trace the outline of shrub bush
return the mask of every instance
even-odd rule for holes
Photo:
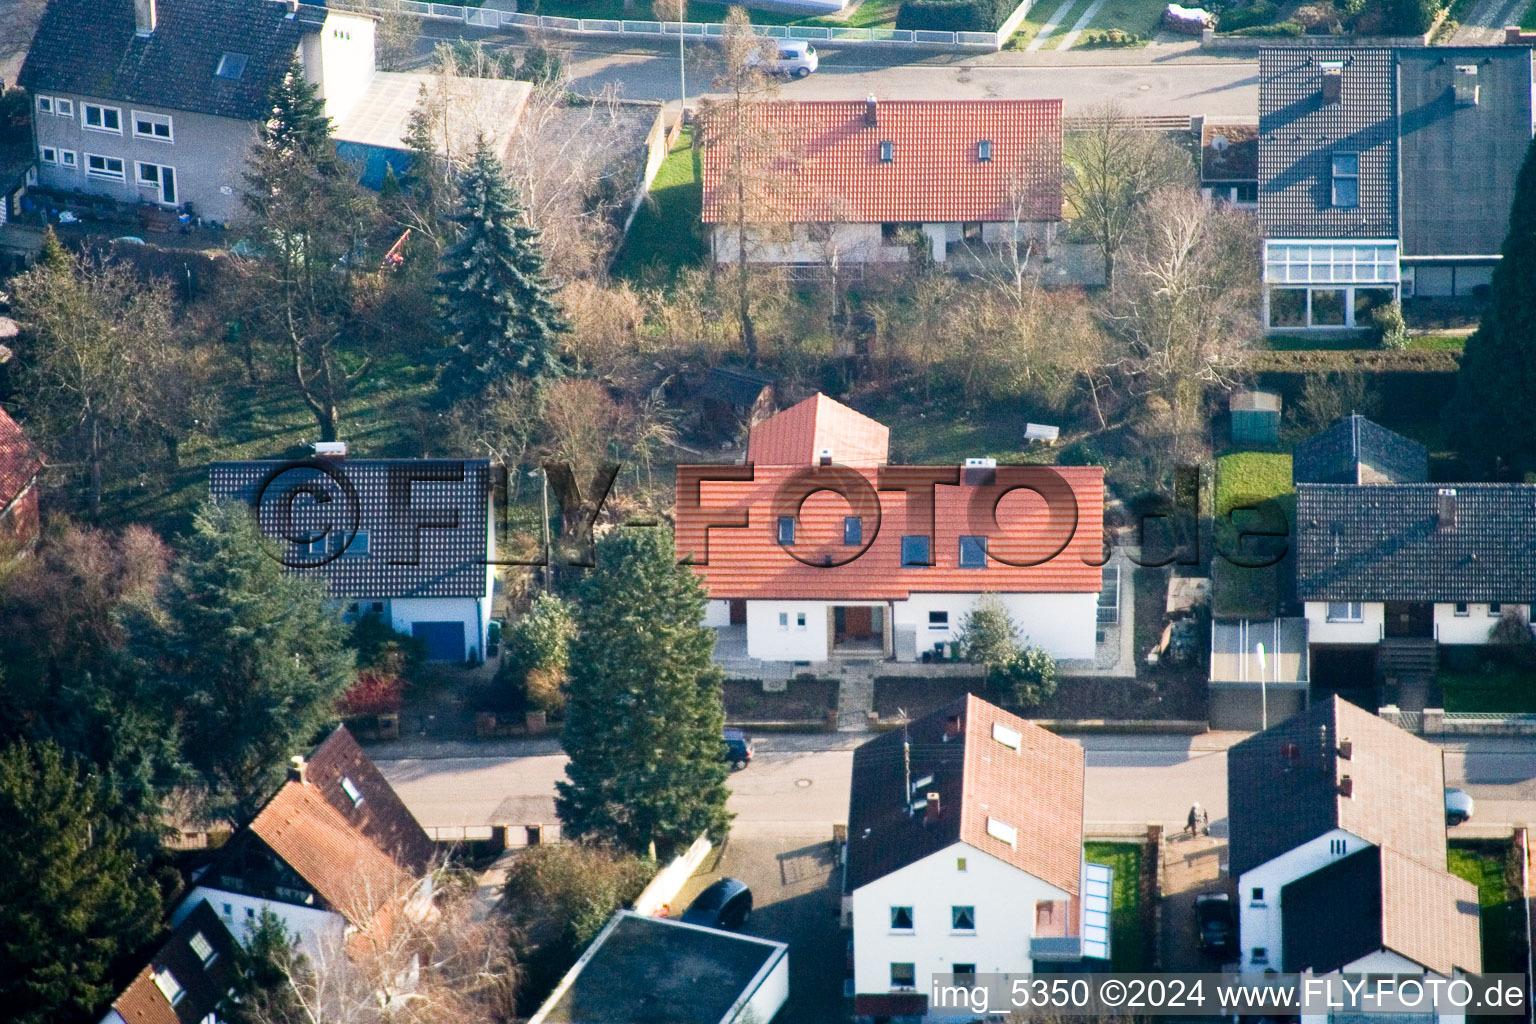
[[[1385,349],[1405,349],[1408,344],[1408,334],[1400,303],[1394,301],[1378,307],[1372,311],[1372,319],[1378,332],[1379,345]]]
[[[383,675],[410,677],[426,659],[426,645],[424,640],[397,631],[376,612],[370,612],[360,617],[353,625],[349,643],[356,653],[357,666],[361,670],[374,670]]]
[[[1231,34],[1241,36],[1261,37],[1272,36],[1291,36],[1298,37],[1304,35],[1306,30],[1299,22],[1288,20],[1266,25],[1258,25],[1237,30]]]
[[[1238,6],[1227,9],[1219,15],[1218,26],[1221,31],[1233,31],[1270,23],[1277,11],[1276,5],[1267,0],[1257,0],[1253,3],[1245,6]]]
[[[1080,46],[1091,48],[1110,48],[1132,46],[1140,44],[1143,40],[1140,34],[1116,28],[1107,30],[1090,30],[1083,33]]]
[[[898,29],[989,32],[996,31],[1018,4],[1009,0],[904,0],[898,11],[896,25]]]
[[[1340,13],[1330,2],[1318,2],[1305,4],[1297,8],[1291,18],[1310,32],[1326,32],[1341,24],[1342,19]]]

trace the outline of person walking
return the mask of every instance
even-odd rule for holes
[[[1187,830],[1192,839],[1198,834],[1197,829],[1200,821],[1201,809],[1198,802],[1191,806],[1187,820]]]
[[[1210,833],[1208,812],[1202,807],[1199,815],[1201,832],[1208,837]]]

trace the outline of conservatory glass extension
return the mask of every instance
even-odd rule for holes
[[[1359,241],[1276,240],[1265,242],[1264,274],[1265,294],[1264,309],[1265,325],[1268,330],[1371,327],[1373,309],[1397,299],[1400,279],[1398,242],[1390,239]]]

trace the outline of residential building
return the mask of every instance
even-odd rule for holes
[[[930,1016],[928,998],[936,977],[1081,969],[1086,957],[1107,970],[1109,868],[1085,864],[1083,853],[1084,754],[1081,747],[971,695],[855,749],[851,784],[843,905],[852,918],[855,1018],[921,1019]]]
[[[40,527],[40,495],[38,480],[44,464],[42,457],[21,428],[4,410],[0,408],[0,560],[28,548],[36,541]]]
[[[745,181],[748,229],[746,259],[757,262],[813,264],[902,262],[912,258],[911,243],[918,238],[936,263],[948,260],[958,249],[981,253],[985,247],[1019,241],[1049,247],[1062,213],[1062,129],[1060,100],[878,100],[872,95],[865,101],[779,101],[753,105],[747,114],[753,139],[742,169],[732,167],[732,146],[723,139],[706,145],[703,154],[703,220],[709,231],[716,262],[737,260],[737,185]],[[718,131],[706,122],[702,129],[705,139]]]
[[[374,763],[364,752],[345,726],[339,726],[311,752],[304,764],[305,778],[347,822],[414,877],[422,877],[433,867],[437,856],[434,844]]]
[[[238,979],[237,941],[207,901],[199,901],[190,908],[166,941],[115,1000],[101,1020],[101,1024],[218,1024],[228,1004],[235,999]]]
[[[600,1021],[604,1024],[768,1024],[786,1001],[789,987],[789,949],[784,943],[621,910],[606,925],[532,1018],[528,1024],[583,1024]]]
[[[223,223],[239,215],[242,172],[272,88],[300,58],[306,79],[318,86],[329,116],[339,118],[365,94],[374,69],[374,20],[367,14],[267,0],[59,0],[50,4],[38,28],[18,81],[33,94],[39,185],[49,188],[109,196],[120,201],[192,210],[204,220]]]
[[[1238,880],[1242,972],[1323,973],[1338,971],[1448,976],[1482,969],[1477,888],[1448,872],[1441,750],[1335,695],[1284,722],[1233,746],[1227,754],[1231,876]]]
[[[459,661],[481,657],[486,648],[493,585],[494,529],[490,467],[486,460],[390,460],[345,458],[345,443],[334,442],[321,460],[217,462],[210,469],[211,496],[248,503],[255,509],[263,532],[279,546],[286,573],[323,582],[349,620],[368,613],[378,614],[396,630],[423,639],[431,660]]]
[[[1532,52],[1529,47],[1341,48],[1276,48],[1260,50],[1259,214],[1264,236],[1265,325],[1272,330],[1371,327],[1370,310],[1398,298],[1472,296],[1488,285],[1502,245],[1516,178],[1533,133]]]
[[[393,916],[410,896],[418,878],[371,841],[328,802],[318,786],[306,779],[302,761],[286,782],[248,825],[237,832],[218,852],[213,862],[193,875],[193,889],[173,914],[170,922],[177,927],[204,901],[212,905],[226,926],[241,936],[267,911],[275,915],[311,954],[344,944],[349,951],[389,930]]]
[[[1428,450],[1422,445],[1385,428],[1358,414],[1352,414],[1338,420],[1324,431],[1298,442],[1293,449],[1293,479],[1295,483],[1378,484],[1428,482]]]
[[[1061,659],[1093,658],[1096,643],[1097,605],[1103,584],[1103,472],[1100,467],[999,466],[991,459],[968,460],[966,467],[889,467],[889,431],[885,426],[819,393],[751,427],[746,466],[679,466],[676,541],[679,557],[689,556],[710,594],[704,624],[722,629],[721,640],[762,661],[823,661],[842,655],[911,661],[957,641],[963,621],[984,593],[1000,599],[1026,639]]]
[[[1218,122],[1204,121],[1201,130],[1201,188],[1204,199],[1219,204],[1226,204],[1242,209],[1257,209],[1258,187],[1258,126],[1251,122]]]
[[[1490,630],[1503,616],[1516,615],[1528,622],[1531,603],[1536,602],[1536,485],[1458,483],[1453,486],[1424,483],[1350,485],[1301,483],[1298,488],[1296,537],[1297,597],[1304,606],[1315,676],[1372,675],[1390,682],[1426,681],[1438,665],[1438,646],[1488,644]]]

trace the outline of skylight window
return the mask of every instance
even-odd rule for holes
[[[977,145],[977,159],[981,162],[989,162],[992,158],[992,141],[983,139],[979,141]]]
[[[1021,733],[1000,723],[993,723],[992,734],[994,739],[1005,746],[1015,750],[1019,750],[1022,739]]]
[[[994,818],[988,817],[987,822],[987,830],[989,835],[1012,846],[1017,846],[1017,829],[1013,826]]]
[[[340,781],[341,787],[352,803],[354,807],[359,806],[363,801],[363,796],[351,779],[344,776]]]
[[[211,945],[201,931],[194,933],[189,942],[190,948],[205,967],[212,962],[216,955]]]
[[[891,141],[881,141],[879,144],[879,158],[882,163],[894,162],[894,143]]]
[[[233,52],[224,52],[215,73],[217,77],[237,81],[241,79],[248,59],[248,54]]]

